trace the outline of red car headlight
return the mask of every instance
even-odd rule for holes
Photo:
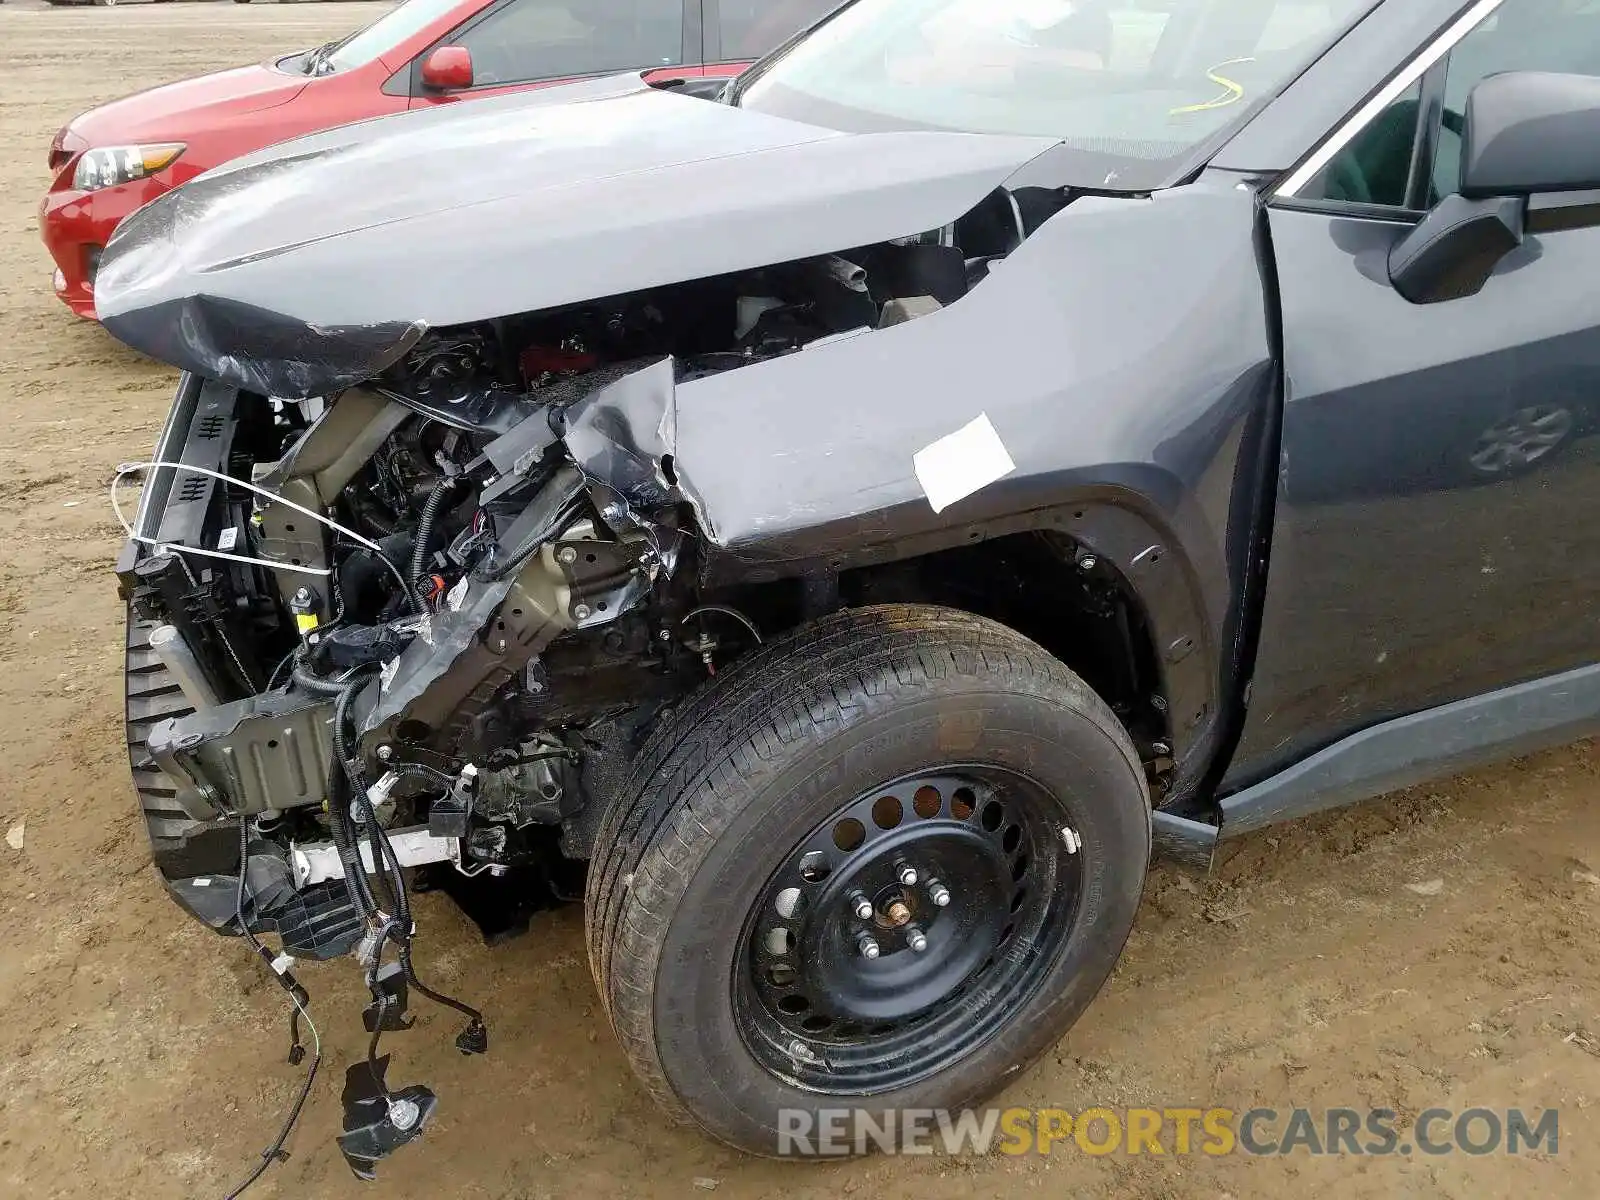
[[[184,151],[185,145],[181,143],[160,144],[97,148],[86,151],[78,161],[74,177],[74,187],[83,191],[92,191],[133,181],[153,174],[172,164]]]

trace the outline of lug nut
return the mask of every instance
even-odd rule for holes
[[[919,929],[914,928],[907,933],[907,942],[913,952],[918,953],[924,952],[928,946],[928,940],[925,934]]]
[[[948,889],[941,883],[935,880],[929,882],[928,889],[929,897],[934,905],[941,908],[946,907],[950,903],[951,895]]]
[[[863,920],[871,919],[874,911],[872,904],[865,896],[858,892],[851,897],[849,902],[856,918]]]
[[[912,886],[917,883],[919,876],[917,871],[912,867],[908,865],[900,866],[897,877],[900,883],[905,886]]]
[[[788,1052],[790,1056],[800,1061],[811,1063],[817,1063],[821,1061],[816,1053],[803,1041],[797,1038],[791,1040],[788,1046]]]
[[[860,954],[866,959],[875,959],[880,956],[881,950],[875,939],[870,934],[862,934],[858,939],[857,943]]]

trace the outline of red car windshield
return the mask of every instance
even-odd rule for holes
[[[364,66],[411,38],[460,6],[460,0],[408,0],[369,25],[333,44],[322,53],[313,57],[318,73],[327,73]]]

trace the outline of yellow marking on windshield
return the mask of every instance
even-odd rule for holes
[[[1224,61],[1207,70],[1207,78],[1224,89],[1223,94],[1211,100],[1196,104],[1171,109],[1169,115],[1187,114],[1213,110],[1229,106],[1243,98],[1245,90],[1243,86],[1221,74],[1222,69],[1238,64],[1255,62],[1253,56]]]

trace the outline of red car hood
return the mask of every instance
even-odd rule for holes
[[[73,120],[66,130],[67,141],[76,148],[109,145],[156,139],[182,140],[194,133],[197,121],[258,111],[281,105],[295,98],[310,81],[307,77],[285,73],[267,65],[252,65],[209,74],[145,90],[87,111]]]

